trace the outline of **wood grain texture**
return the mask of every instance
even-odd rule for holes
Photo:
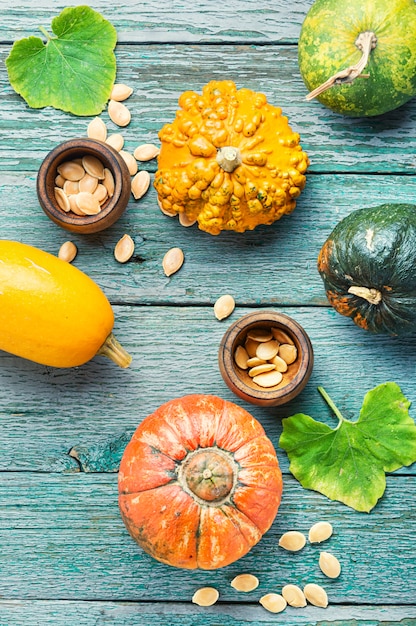
[[[103,14],[116,28],[119,42],[145,43],[150,42],[211,42],[246,41],[271,43],[278,42],[295,42],[299,34],[301,24],[307,11],[312,4],[312,0],[300,0],[288,10],[285,0],[276,0],[271,4],[260,8],[249,0],[230,0],[225,5],[207,0],[173,0],[167,3],[162,0],[148,0],[138,4],[133,0],[125,0],[115,5],[103,0],[91,0],[87,5]],[[40,23],[49,31],[51,21],[67,5],[61,2],[53,3],[48,0],[24,0],[10,5],[3,0],[0,7],[0,37],[2,41],[12,42],[16,39],[33,35],[41,36],[36,26]]]
[[[8,599],[79,600],[121,600],[175,602],[189,602],[195,590],[203,586],[213,586],[220,590],[222,602],[252,603],[269,591],[280,591],[283,584],[292,583],[302,586],[308,582],[315,582],[325,587],[331,604],[387,604],[403,605],[411,604],[416,592],[416,566],[412,551],[416,520],[402,494],[413,500],[416,496],[415,480],[410,477],[389,477],[387,491],[377,511],[370,515],[357,513],[316,493],[303,490],[294,478],[286,477],[281,507],[273,526],[252,551],[238,562],[216,571],[194,571],[175,569],[157,562],[141,550],[128,534],[120,517],[117,504],[117,476],[112,474],[81,474],[75,475],[20,473],[4,473],[0,486],[0,522],[2,530],[0,541],[2,560],[1,595]],[[277,545],[282,532],[295,529],[307,533],[311,525],[319,519],[331,520],[335,533],[324,545],[307,544],[300,553],[288,553]],[[337,580],[329,580],[319,571],[318,562],[320,550],[327,550],[338,556],[342,564],[342,573]],[[232,578],[241,572],[250,572],[259,577],[260,585],[251,595],[237,592],[230,585]]]
[[[386,626],[414,626],[416,613],[406,606],[361,606],[339,605],[322,609],[309,606],[304,609],[287,608],[284,613],[272,615],[255,603],[240,605],[236,603],[220,603],[212,607],[199,607],[185,603],[144,603],[138,602],[58,601],[30,600],[0,601],[0,623],[6,623],[10,626],[20,625],[31,626],[53,622],[54,626],[67,626],[72,623],[81,626],[101,626],[105,624],[115,624],[121,626],[167,626],[194,626],[199,623],[209,626],[242,626],[247,624],[251,626],[271,626],[276,623],[286,626],[303,626],[307,623],[325,626],[377,626],[382,623]]]
[[[215,45],[150,45],[143,47],[120,45],[117,49],[117,81],[127,83],[135,90],[126,103],[132,114],[132,120],[129,126],[121,131],[126,140],[126,149],[132,152],[139,142],[158,142],[158,132],[164,124],[173,120],[178,106],[178,97],[185,90],[201,91],[202,86],[211,80],[233,80],[239,88],[247,88],[265,93],[270,103],[281,108],[295,131],[300,134],[303,147],[311,159],[310,172],[414,173],[416,145],[416,99],[393,112],[374,118],[349,118],[333,113],[315,101],[309,103],[305,101],[307,90],[300,76],[297,61],[297,50],[295,46]],[[89,118],[74,117],[48,107],[41,110],[29,109],[25,103],[11,88],[6,72],[0,72],[0,92],[2,96],[2,123],[0,129],[0,169],[11,171],[37,171],[44,156],[61,141],[85,135]],[[2,45],[0,49],[0,63],[4,61],[11,47]],[[111,132],[120,131],[110,121],[107,126]],[[105,110],[100,116],[108,123],[108,114]]]

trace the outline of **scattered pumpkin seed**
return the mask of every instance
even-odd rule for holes
[[[126,233],[117,243],[114,250],[114,255],[116,260],[120,263],[126,263],[132,256],[134,252],[135,246],[133,239]]]
[[[137,200],[143,197],[149,188],[150,184],[150,174],[146,170],[142,170],[136,174],[133,179],[131,185],[131,190],[135,200]]]
[[[251,379],[258,385],[262,387],[267,388],[273,387],[277,385],[282,381],[283,377],[282,373],[274,369],[273,371],[264,372],[257,375]]]
[[[58,254],[58,258],[69,263],[73,261],[77,254],[77,248],[75,244],[71,241],[67,241],[62,244],[59,250]]]
[[[215,588],[211,587],[205,587],[199,589],[194,593],[192,598],[192,602],[200,606],[211,606],[216,603],[219,597],[219,592]]]
[[[100,206],[99,202],[96,197],[92,194],[88,192],[79,192],[75,197],[76,204],[82,213],[86,215],[97,215],[100,211]]]
[[[65,212],[69,212],[71,209],[69,200],[67,195],[66,195],[61,187],[56,187],[54,188],[55,198],[59,207]]]
[[[158,156],[160,152],[160,148],[153,144],[147,143],[146,144],[142,144],[136,147],[133,154],[136,159],[143,162],[148,161]]]
[[[261,597],[259,601],[262,606],[267,610],[273,613],[279,613],[283,611],[286,607],[287,603],[283,596],[275,593],[270,593]]]
[[[92,155],[85,155],[82,159],[82,165],[86,173],[87,173],[91,176],[101,180],[104,179],[104,167],[102,162],[96,157]]]
[[[292,363],[296,360],[297,356],[297,351],[296,346],[289,344],[280,344],[278,351],[279,355],[288,365]]]
[[[198,220],[188,218],[188,217],[185,212],[180,212],[179,215],[179,223],[184,227],[189,227],[193,226],[196,222]]]
[[[266,361],[274,358],[278,354],[279,350],[279,343],[273,339],[269,341],[260,342],[256,350],[256,355],[257,357]]]
[[[130,175],[133,176],[137,173],[138,169],[138,165],[136,160],[132,154],[131,153],[124,150],[120,150],[119,153],[121,157],[122,157],[128,168]]]
[[[238,591],[246,592],[250,592],[257,588],[259,584],[259,580],[256,576],[249,574],[240,574],[235,577],[231,582],[231,586]]]
[[[244,370],[248,369],[249,365],[248,366],[248,361],[249,361],[247,352],[245,348],[241,345],[238,345],[234,353],[234,360],[237,366]]]
[[[306,598],[309,603],[315,606],[326,608],[328,605],[328,599],[326,591],[319,585],[313,583],[309,583],[304,587],[303,591]]]
[[[183,251],[179,248],[175,247],[170,249],[164,256],[162,263],[162,265],[165,275],[169,277],[170,276],[178,271],[182,267],[184,260],[184,255]]]
[[[291,584],[286,584],[282,589],[282,595],[286,601],[288,605],[298,608],[305,607],[307,603],[305,596],[301,588],[295,585]]]
[[[125,105],[118,101],[110,99],[108,106],[108,114],[111,120],[117,125],[123,127],[127,126],[131,120],[131,114],[129,110]]]
[[[110,99],[120,102],[125,100],[133,93],[133,89],[122,83],[114,84],[110,95]]]
[[[319,566],[321,570],[327,577],[332,578],[336,578],[340,575],[341,571],[341,566],[339,560],[332,554],[328,552],[321,552],[319,560]]]
[[[235,301],[232,295],[226,294],[217,299],[214,305],[214,315],[218,320],[222,320],[230,316],[234,310],[235,306]]]
[[[74,181],[78,181],[84,176],[85,172],[83,166],[78,163],[74,161],[67,161],[60,164],[57,168],[58,173],[66,180]]]
[[[304,534],[298,531],[288,531],[281,536],[279,540],[279,546],[289,551],[299,551],[305,546],[306,542],[306,538]]]
[[[107,137],[107,129],[106,125],[102,119],[96,116],[88,125],[87,130],[87,136],[92,139],[95,139],[100,141],[105,142]]]
[[[318,522],[311,527],[309,531],[309,541],[312,543],[320,543],[326,540],[332,536],[333,532],[333,528],[330,523],[325,521],[320,521],[322,522]]]
[[[109,135],[106,140],[106,143],[112,147],[117,151],[119,152],[123,148],[124,144],[124,138],[121,134],[117,133],[116,133]]]

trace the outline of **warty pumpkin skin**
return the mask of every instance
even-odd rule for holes
[[[232,81],[212,81],[202,88],[202,95],[192,91],[184,92],[179,99],[180,107],[173,122],[164,126],[159,133],[161,145],[154,185],[162,211],[170,215],[183,214],[188,221],[197,221],[201,230],[217,235],[223,230],[242,232],[253,229],[260,224],[271,224],[295,208],[297,199],[306,183],[305,173],[310,161],[299,144],[300,138],[290,127],[280,108],[271,105],[264,94],[245,89],[238,90]]]
[[[373,332],[400,335],[411,333],[416,330],[416,206],[407,204],[384,204],[384,205],[356,210],[339,222],[322,247],[318,259],[318,270],[323,280],[329,302],[340,314],[350,317],[360,327]]]
[[[195,394],[169,401],[143,420],[125,450],[119,470],[119,504],[122,517],[130,534],[147,553],[163,563],[180,568],[210,570],[226,566],[245,555],[270,527],[277,513],[282,493],[282,477],[275,451],[261,424],[245,410],[232,403],[211,395]]]

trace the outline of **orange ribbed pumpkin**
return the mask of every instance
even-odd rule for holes
[[[261,538],[270,527],[277,513],[282,494],[282,477],[274,447],[258,421],[243,408],[215,396],[202,394],[186,396],[166,402],[140,424],[126,448],[121,462],[119,474],[119,504],[122,517],[129,532],[144,550],[157,560],[175,567],[193,569],[214,569],[226,566],[244,556]]]

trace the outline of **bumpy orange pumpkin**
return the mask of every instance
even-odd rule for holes
[[[170,215],[182,214],[186,224],[197,220],[200,229],[217,236],[223,229],[243,232],[262,224],[271,224],[283,216],[292,212],[306,181],[304,174],[309,164],[308,157],[299,144],[300,136],[292,131],[281,109],[269,104],[265,95],[246,89],[238,90],[232,81],[212,81],[203,88],[202,95],[192,91],[184,92],[179,99],[180,108],[173,123],[164,126],[159,133],[161,145],[154,185],[162,211]]]
[[[126,448],[121,462],[119,474],[119,504],[122,517],[131,535],[147,553],[159,561],[180,568],[216,569],[230,564],[246,554],[270,527],[277,513],[282,493],[282,480],[276,453],[261,424],[245,410],[232,403],[210,395],[189,395],[166,403],[145,419],[138,428]]]

